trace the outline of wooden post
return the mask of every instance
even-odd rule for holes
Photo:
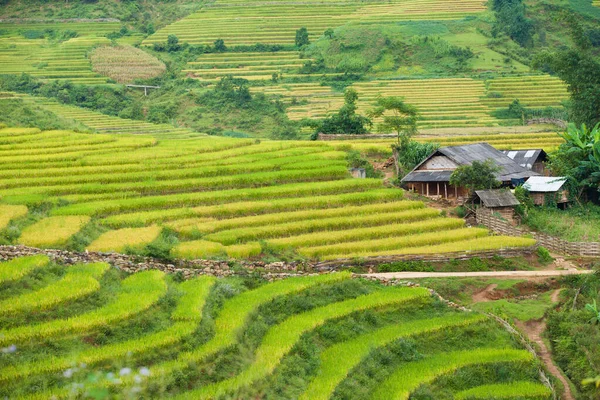
[[[456,184],[454,188],[455,190],[455,198],[458,199],[457,185],[456,187]]]
[[[446,200],[448,198],[447,185],[444,181],[444,192]]]
[[[428,181],[427,185],[426,196],[429,197],[429,186],[430,186]]]
[[[437,182],[437,187],[436,196],[439,196],[440,194],[440,189],[439,182]]]
[[[144,87],[144,93],[146,97],[147,95],[147,87]]]

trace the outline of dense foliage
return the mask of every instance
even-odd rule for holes
[[[491,189],[500,186],[501,182],[498,181],[496,175],[500,168],[491,160],[488,160],[483,162],[478,161],[474,161],[469,165],[462,165],[455,169],[450,178],[450,184],[456,186],[468,188],[470,192],[482,189]]]
[[[344,97],[344,104],[337,113],[322,120],[319,125],[317,132],[325,134],[366,134],[372,125],[372,123],[370,119],[356,113],[357,106],[356,102],[358,99],[358,93],[352,89],[346,89]]]

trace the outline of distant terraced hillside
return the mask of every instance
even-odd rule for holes
[[[419,124],[421,128],[456,127],[465,126],[494,126],[501,122],[491,114],[498,108],[506,107],[517,98],[523,105],[537,107],[560,106],[562,101],[568,99],[566,85],[558,79],[547,75],[537,75],[494,79],[485,81],[468,78],[452,78],[405,80],[379,80],[355,83],[351,87],[357,90],[359,94],[358,111],[364,114],[373,107],[378,96],[399,96],[418,108],[422,118]],[[298,120],[304,118],[322,118],[337,111],[343,105],[343,93],[334,91],[330,88],[316,83],[291,83],[252,88],[254,91],[277,96],[290,103],[299,102],[299,105],[293,105],[287,109],[289,119]],[[522,121],[514,120],[514,124],[519,125]]]
[[[294,44],[295,30],[306,26],[312,39],[318,37],[327,29],[350,23],[370,24],[377,23],[392,23],[403,20],[444,20],[459,19],[485,11],[485,2],[478,0],[464,0],[442,1],[438,0],[374,1],[367,4],[357,1],[334,1],[330,2],[312,1],[243,2],[238,0],[223,0],[168,26],[146,39],[143,44],[165,42],[169,34],[174,34],[183,41],[194,44],[211,44],[219,38],[232,45],[277,44]]]

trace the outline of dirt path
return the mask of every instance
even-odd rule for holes
[[[496,284],[491,284],[481,291],[476,293],[472,296],[472,300],[474,303],[487,302],[492,301],[489,295],[495,290],[498,285]]]
[[[540,359],[544,364],[547,370],[555,377],[560,380],[564,387],[563,400],[574,400],[574,397],[572,393],[567,379],[559,368],[553,362],[551,352],[546,345],[542,337],[542,335],[546,328],[546,322],[542,319],[540,320],[531,320],[526,322],[518,321],[515,322],[517,327],[526,335],[531,342],[536,343],[538,348],[537,352]],[[552,302],[556,303],[562,289],[557,289],[552,293],[551,298]]]
[[[430,278],[465,277],[486,277],[521,278],[553,277],[560,276],[571,275],[590,274],[595,271],[589,270],[536,270],[534,271],[495,271],[473,272],[401,272],[375,273],[362,274],[366,277],[372,277],[382,279],[407,279]]]

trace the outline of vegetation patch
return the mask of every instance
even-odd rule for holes
[[[99,74],[110,78],[120,83],[131,83],[138,79],[148,79],[156,77],[165,72],[166,68],[164,63],[148,53],[138,48],[130,46],[105,46],[97,47],[90,55],[90,59],[92,63],[92,69]]]

